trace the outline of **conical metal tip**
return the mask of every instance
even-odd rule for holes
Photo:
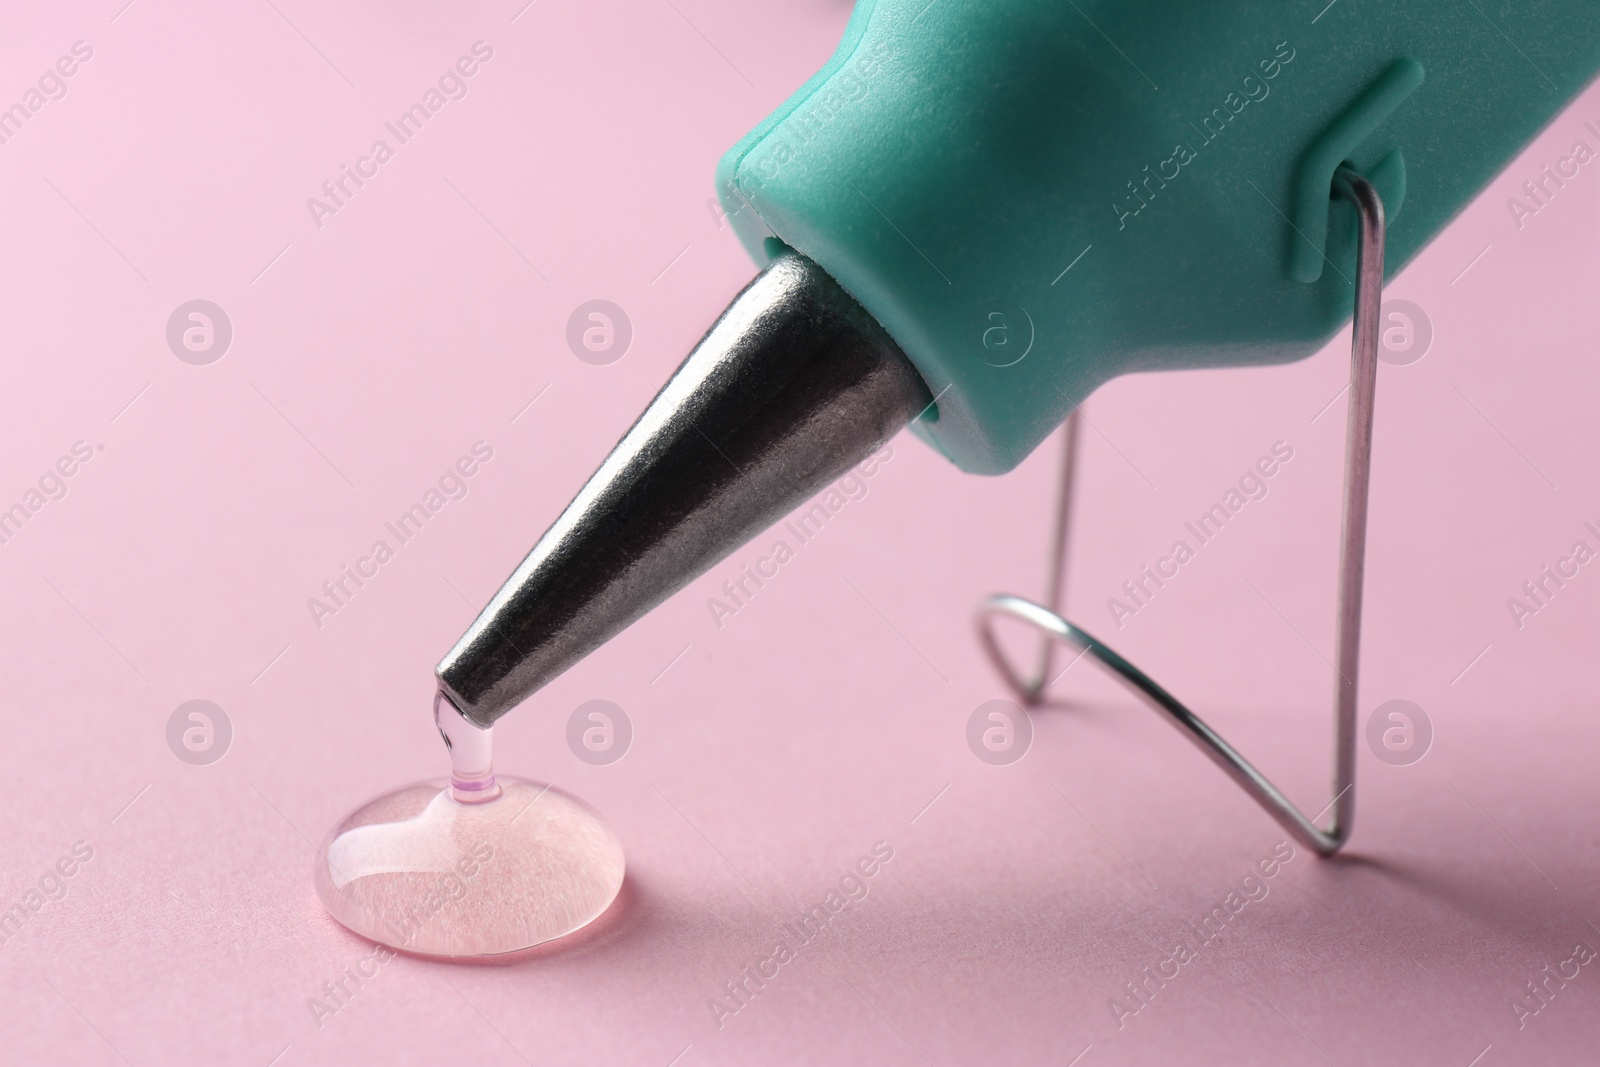
[[[737,297],[436,669],[440,688],[471,722],[486,726],[870,454],[933,403],[927,385],[880,325],[815,263],[791,251],[780,256]]]

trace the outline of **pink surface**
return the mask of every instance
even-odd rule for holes
[[[80,440],[93,455],[0,551],[8,711],[0,909],[44,882],[55,894],[0,946],[0,1045],[7,1061],[71,1064],[802,1063],[1553,1063],[1593,1054],[1600,969],[1562,962],[1600,941],[1600,727],[1593,713],[1600,577],[1589,564],[1519,629],[1506,601],[1600,523],[1594,304],[1600,171],[1590,166],[1519,227],[1505,200],[1600,120],[1600,90],[1590,90],[1389,288],[1426,309],[1437,334],[1426,359],[1380,372],[1361,714],[1399,697],[1425,708],[1437,735],[1420,763],[1390,767],[1362,746],[1358,828],[1342,862],[1298,855],[1121,1028],[1109,1002],[1155,970],[1284,834],[1170,728],[1082,665],[1061,682],[1069,706],[1036,714],[1033,750],[1007,768],[980,763],[964,742],[970,712],[1004,693],[975,644],[969,616],[983,594],[1039,588],[1056,448],[1002,480],[965,478],[907,436],[855,500],[720,629],[705,601],[766,549],[762,538],[549,687],[498,729],[501,770],[560,783],[605,813],[629,852],[624,907],[586,942],[502,968],[393,959],[320,1020],[307,1003],[373,951],[323,914],[311,887],[312,841],[373,794],[445,770],[430,718],[431,668],[752,269],[707,202],[714,159],[827,58],[849,12],[842,3],[571,3],[349,4],[110,1],[10,14],[0,45],[0,97],[17,98],[80,39],[94,54],[0,152],[9,386],[0,397],[0,504],[11,505]],[[1070,611],[1201,710],[1307,807],[1324,801],[1346,340],[1290,368],[1122,379],[1090,401]],[[1104,604],[1278,440],[1295,456],[1227,529],[1118,632]],[[305,204],[480,39],[494,51],[453,99],[320,229]],[[494,456],[345,606],[316,623],[306,604],[480,440]],[[736,1013],[708,1006],[881,841],[893,858]],[[217,302],[233,322],[232,348],[209,367],[180,362],[163,337],[172,309],[196,297]],[[620,363],[592,367],[566,349],[567,315],[594,297],[625,307],[635,338]],[[633,748],[611,766],[582,763],[565,741],[571,710],[603,697],[631,717]],[[191,767],[167,748],[168,716],[195,698],[224,708],[235,736],[219,763]],[[1520,1026],[1512,1005],[1546,966],[1579,970]]]

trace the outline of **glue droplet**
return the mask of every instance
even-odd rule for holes
[[[378,797],[350,814],[331,832],[316,863],[315,884],[322,903],[339,922],[364,937],[409,953],[450,957],[488,956],[522,951],[580,930],[606,911],[621,888],[625,865],[621,846],[600,816],[574,797],[543,783],[494,776],[491,731],[471,725],[442,694],[435,704],[435,717],[452,758],[451,779],[418,783]]]

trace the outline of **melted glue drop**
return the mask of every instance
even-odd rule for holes
[[[520,952],[575,932],[605,913],[621,889],[625,864],[620,844],[600,816],[574,797],[543,783],[495,776],[492,767],[492,730],[475,727],[442,694],[435,702],[435,718],[452,759],[451,779],[414,784],[378,797],[350,814],[330,833],[316,863],[315,882],[319,897],[332,916],[355,933],[404,952],[443,957],[478,957]]]

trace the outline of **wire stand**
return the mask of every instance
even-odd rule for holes
[[[1334,175],[1333,191],[1354,203],[1360,220],[1345,465],[1345,489],[1337,622],[1337,674],[1334,699],[1335,741],[1333,800],[1320,812],[1308,818],[1257,769],[1198,716],[1117,652],[1061,615],[1079,417],[1076,410],[1066,419],[1063,466],[1046,590],[1047,606],[1008,593],[989,597],[979,606],[977,622],[982,643],[996,668],[1027,705],[1036,705],[1055,678],[1051,673],[1057,641],[1080,647],[1079,659],[1089,656],[1148,700],[1301,843],[1323,857],[1334,854],[1348,840],[1354,816],[1357,689],[1370,464],[1382,288],[1385,226],[1382,201],[1369,183],[1346,167]],[[1027,679],[1018,675],[1004,656],[992,627],[999,615],[1020,619],[1045,635],[1036,673]],[[1315,824],[1331,807],[1333,815],[1325,830]]]

